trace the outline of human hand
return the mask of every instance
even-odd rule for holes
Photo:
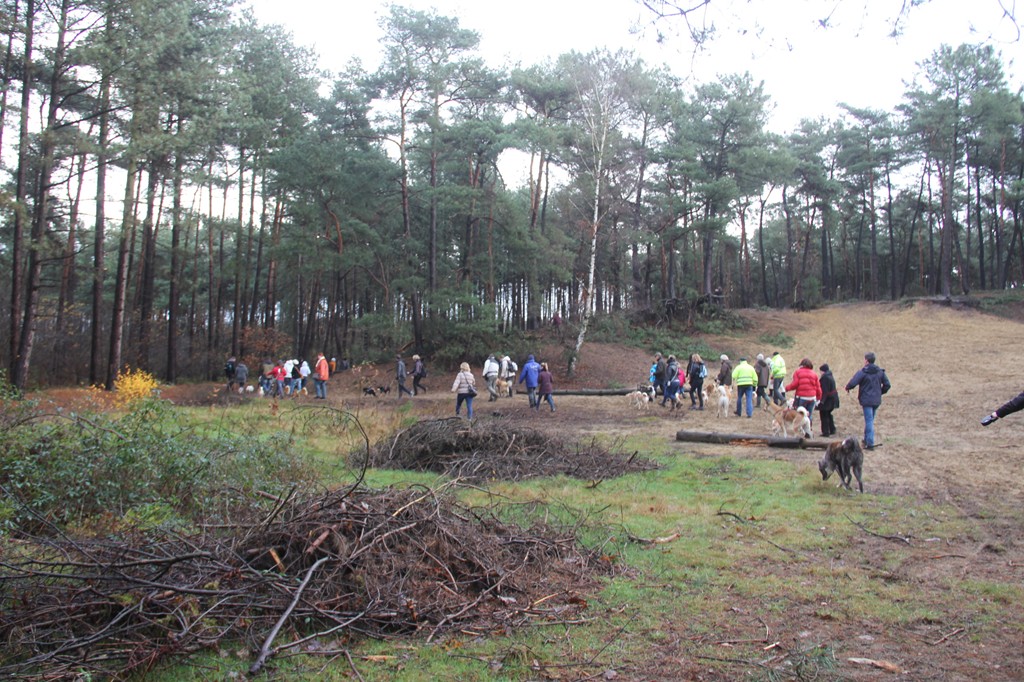
[[[994,412],[988,415],[987,415],[981,419],[981,423],[983,426],[987,426],[997,420],[999,418]]]

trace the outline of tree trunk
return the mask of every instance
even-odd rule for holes
[[[102,332],[103,304],[103,292],[105,284],[105,224],[106,184],[110,122],[110,100],[111,78],[108,70],[104,67],[100,84],[100,107],[99,134],[97,142],[97,156],[94,243],[92,273],[92,295],[91,312],[89,384],[96,385],[100,384],[103,364]],[[108,35],[112,29],[110,15],[108,14],[104,31]]]
[[[11,278],[10,327],[9,335],[11,376],[15,386],[20,386],[16,378],[21,364],[20,336],[25,293],[24,268],[24,233],[28,215],[27,204],[30,168],[33,155],[31,149],[29,119],[34,68],[33,55],[35,0],[26,0],[25,45],[22,63],[23,76],[19,130],[19,160],[15,183],[15,200],[11,255]]]
[[[118,376],[121,368],[122,350],[129,269],[129,247],[134,231],[134,198],[137,175],[137,158],[130,153],[128,161],[122,217],[121,234],[119,242],[118,258],[110,337],[110,348],[107,367],[105,387],[109,391],[115,390]]]
[[[168,292],[168,306],[166,380],[173,384],[177,379],[177,364],[180,306],[180,271],[181,267],[180,238],[182,227],[183,154],[179,151],[175,156],[173,175],[171,230],[171,247]],[[180,118],[177,124],[177,135],[181,134],[182,123]]]

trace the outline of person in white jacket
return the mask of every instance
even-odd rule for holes
[[[498,394],[496,384],[500,370],[500,365],[493,354],[490,354],[484,363],[483,368],[483,375],[486,382],[487,388],[489,395],[489,402],[498,400]]]

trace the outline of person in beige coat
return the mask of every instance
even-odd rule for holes
[[[471,371],[468,363],[464,362],[460,366],[460,370],[456,377],[452,387],[452,392],[457,394],[455,414],[459,416],[461,411],[462,403],[466,404],[468,418],[473,419],[473,399],[477,393],[475,385],[475,378]]]

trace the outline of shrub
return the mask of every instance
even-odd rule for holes
[[[119,374],[115,383],[116,389],[114,400],[117,406],[122,408],[129,407],[143,400],[150,398],[154,395],[159,386],[159,382],[152,374],[140,369],[129,369]]]
[[[152,520],[164,506],[184,519],[201,510],[206,517],[230,510],[237,500],[255,490],[282,491],[297,481],[311,479],[310,469],[286,434],[258,437],[189,424],[165,402],[151,399],[137,402],[121,417],[72,415],[58,420],[27,420],[7,432],[7,448],[0,456],[0,482],[5,497],[0,513],[0,529],[38,529],[42,521],[59,526],[82,522],[96,516],[121,517],[136,508],[135,516]]]
[[[795,341],[792,337],[782,331],[771,333],[766,333],[759,336],[758,339],[762,344],[776,348],[790,348],[794,345]]]

